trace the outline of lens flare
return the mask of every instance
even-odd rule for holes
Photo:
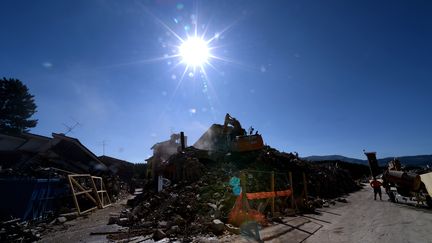
[[[197,37],[190,37],[182,43],[179,48],[179,53],[181,57],[183,62],[187,65],[194,68],[197,67],[201,66],[206,63],[207,63],[210,55],[209,46],[208,48],[207,43],[204,39]]]

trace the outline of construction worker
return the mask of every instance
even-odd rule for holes
[[[375,201],[378,193],[381,201],[382,199],[381,189],[382,183],[380,181],[376,180],[375,176],[372,181],[370,183],[371,186],[374,190],[374,199]]]

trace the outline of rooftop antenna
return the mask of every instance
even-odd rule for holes
[[[64,135],[68,134],[69,133],[73,133],[73,130],[79,126],[83,125],[74,119],[72,117],[71,119],[75,122],[74,124],[70,126],[64,123],[62,123],[66,128],[66,132],[65,130]]]

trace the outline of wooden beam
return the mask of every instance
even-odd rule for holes
[[[86,177],[86,176],[90,177],[92,175],[88,174],[73,174],[68,176],[73,177]]]
[[[92,176],[90,179],[93,187],[94,192],[96,195],[96,199],[98,208],[101,208],[99,209],[103,208],[103,206],[99,196],[98,190],[96,186],[95,181],[94,182],[95,177]]]
[[[247,197],[246,193],[247,189],[247,181],[246,172],[244,171],[242,171],[240,175],[240,183],[241,187],[242,201],[243,205],[248,205],[247,201]],[[250,208],[246,209],[249,210],[249,209]]]
[[[89,192],[86,192],[89,190],[87,190],[80,185],[74,178],[70,177],[71,180],[73,184],[77,186],[81,191],[85,191],[85,193],[84,193],[93,203],[97,204],[97,202]],[[74,193],[76,194],[75,191]],[[72,189],[74,189],[73,187]],[[90,193],[91,191],[92,191],[91,189]]]
[[[307,192],[307,182],[306,175],[303,171],[303,176],[304,192],[304,198],[307,202],[308,199]]]
[[[105,187],[103,180],[103,178],[101,177],[92,176],[92,180],[99,180],[100,182],[100,188],[97,188],[97,194],[99,198],[100,196],[101,207],[104,208],[105,208],[111,205],[111,201],[110,200],[109,195]],[[106,199],[108,202],[108,204],[105,204],[104,195],[105,194]],[[96,182],[93,183],[96,185]]]
[[[94,208],[91,208],[81,212],[81,214],[85,214],[86,213],[94,210],[98,208],[96,207],[92,207]]]
[[[102,196],[105,192],[107,196],[108,194],[104,186],[103,181],[101,177],[94,177],[89,174],[75,174],[71,175],[68,175],[69,182],[71,189],[75,205],[77,209],[79,215],[92,211],[98,208],[103,208],[112,204],[108,197],[109,204],[105,206],[100,199],[100,193]],[[77,196],[80,195],[84,195],[88,198],[94,203],[95,207],[82,211],[79,205],[79,202]],[[87,189],[80,185],[73,177],[84,177],[87,183],[91,183],[92,189]],[[99,191],[96,185],[94,179],[98,179],[101,180],[101,187]],[[75,193],[75,189],[80,190]],[[91,194],[89,193],[94,192]],[[92,182],[87,181],[88,180]],[[94,196],[91,195],[94,194]]]
[[[104,192],[101,190],[105,189],[103,187],[103,181],[101,178],[100,183],[100,189],[101,191],[100,192],[102,192],[101,195],[101,201],[102,207],[104,207],[104,203],[103,196]],[[98,192],[99,194],[99,190]]]
[[[271,190],[274,194],[275,185],[274,176],[274,171],[272,171],[271,176]],[[272,216],[274,216],[275,210],[275,197],[272,197],[271,200],[271,208]]]
[[[79,196],[77,195],[87,194],[85,193],[89,194],[87,193],[94,191],[92,189],[88,189],[90,190],[80,191],[75,193],[75,195]]]
[[[293,210],[295,206],[294,195],[293,185],[292,172],[289,172],[289,180],[291,188],[292,193],[291,196],[291,207]]]
[[[72,181],[73,177],[72,179],[71,175],[68,175],[68,177],[69,185],[70,185],[73,197],[74,203],[77,209],[78,213],[79,216],[81,213],[78,201],[77,200],[74,190],[73,183],[72,185]]]

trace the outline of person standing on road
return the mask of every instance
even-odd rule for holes
[[[375,201],[378,193],[381,201],[382,199],[381,189],[382,183],[380,181],[376,180],[375,176],[372,181],[370,183],[371,186],[374,190],[374,199]]]

